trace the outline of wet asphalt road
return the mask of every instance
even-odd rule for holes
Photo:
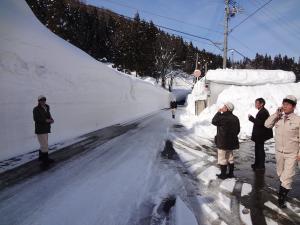
[[[244,180],[253,185],[253,187],[258,186],[258,187],[271,186],[277,190],[279,186],[279,180],[276,171],[276,164],[275,155],[267,153],[269,149],[274,147],[274,144],[265,144],[266,154],[266,161],[265,165],[266,167],[265,171],[260,171],[256,172],[251,169],[251,166],[254,162],[254,142],[250,141],[242,142],[238,151],[235,151],[236,163],[237,168],[235,174],[238,177]],[[296,174],[294,178],[293,189],[289,193],[289,197],[300,199],[300,169],[296,169]]]

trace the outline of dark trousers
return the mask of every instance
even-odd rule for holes
[[[255,142],[255,167],[258,168],[264,168],[265,166],[265,155],[264,142]]]

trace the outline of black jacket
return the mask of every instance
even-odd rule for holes
[[[273,137],[273,133],[272,129],[266,128],[264,125],[265,122],[270,115],[269,114],[268,110],[264,108],[262,108],[257,114],[255,118],[252,116],[249,117],[249,120],[254,123],[253,128],[251,140],[252,140],[255,142],[263,142]]]
[[[175,101],[171,101],[170,105],[171,109],[176,109],[177,107],[177,102]]]
[[[237,149],[239,148],[239,144],[238,135],[240,131],[240,125],[238,117],[232,114],[233,113],[228,111],[223,113],[223,114],[219,112],[213,117],[212,122],[213,125],[217,126],[217,134],[215,138],[215,142],[218,149],[225,150],[232,150]]]
[[[50,108],[46,103],[46,111],[40,104],[34,108],[33,111],[33,118],[35,122],[35,133],[38,134],[43,134],[50,133],[51,131],[51,124],[46,122],[46,119],[52,119],[52,117],[50,113]]]

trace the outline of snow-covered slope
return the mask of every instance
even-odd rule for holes
[[[0,160],[4,159],[36,149],[38,145],[34,133],[34,126],[32,118],[32,109],[37,103],[37,96],[41,94],[46,95],[55,121],[50,138],[50,144],[113,124],[127,121],[169,106],[169,93],[144,81],[120,74],[95,60],[85,53],[52,33],[38,21],[24,0],[1,0],[0,5],[0,119],[1,123],[0,130]]]
[[[254,103],[255,99],[262,97],[266,100],[266,108],[269,110],[270,114],[274,113],[279,106],[281,106],[282,100],[285,96],[291,94],[296,96],[299,102],[297,106],[297,112],[300,113],[300,83],[289,83],[287,84],[270,84],[254,86],[231,86],[223,91],[218,97],[217,103],[207,108],[198,116],[193,116],[192,113],[194,111],[187,111],[187,113],[181,117],[182,122],[194,130],[196,135],[208,138],[213,138],[216,133],[216,127],[211,124],[211,121],[213,117],[218,110],[225,102],[230,101],[235,105],[235,109],[233,113],[239,117],[241,125],[241,129],[240,138],[246,138],[250,137],[252,129],[253,123],[248,121],[248,114],[256,115],[257,111],[255,108]],[[189,104],[194,104],[194,101],[189,101]],[[191,108],[191,106],[188,106],[187,109]]]
[[[296,78],[294,73],[290,71],[276,70],[263,70],[231,69],[218,69],[214,70],[209,70],[206,76],[207,80],[219,83],[227,84],[246,85],[248,86],[253,85],[260,85],[268,83],[274,84],[278,84],[295,82]]]

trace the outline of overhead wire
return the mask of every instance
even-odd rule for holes
[[[230,33],[232,32],[238,27],[245,22],[250,18],[253,16],[262,9],[273,1],[274,0],[270,0],[258,8],[244,19],[232,28],[230,29]]]
[[[261,15],[262,14],[272,20],[276,19],[277,25],[287,32],[293,35],[295,38],[300,40],[300,33],[295,32],[298,30],[300,31],[300,28],[296,29],[292,29],[288,26],[290,26],[290,23],[289,23],[284,19],[279,18],[277,15],[277,17],[273,16],[278,14],[274,13],[270,12],[267,8],[263,11],[261,11]],[[255,0],[251,0],[254,2],[258,5],[260,4]]]
[[[109,2],[123,7],[124,7],[132,9],[137,11],[138,12],[143,12],[147,14],[152,15],[169,20],[175,21],[179,23],[196,27],[207,30],[208,31],[216,33],[224,35],[223,34],[223,32],[206,27],[195,24],[190,23],[174,18],[166,16],[151,12],[151,11],[140,9],[136,7],[128,5],[128,4],[121,3],[113,0],[100,0],[103,1]]]
[[[151,12],[146,10],[138,9],[137,7],[131,6],[127,4],[122,3],[112,0],[102,0],[100,1],[104,1],[119,5],[120,6],[136,10],[142,12],[157,16],[163,18],[177,22],[192,26],[201,28],[207,30],[211,32],[218,33],[223,35],[223,32],[215,30],[205,27],[190,23],[188,23],[184,21],[169,17],[160,15],[156,13]],[[196,38],[204,40],[210,42],[205,44],[208,45],[216,47],[218,50],[223,51],[223,48],[220,48],[217,42],[213,41],[210,39],[206,37],[201,36],[178,30],[179,29],[170,28],[162,25],[156,24],[155,24],[157,27],[174,32],[178,33],[182,35],[187,35]],[[240,43],[249,50],[253,52],[254,52],[252,49],[242,42],[236,38],[237,37],[232,36],[234,39]],[[126,17],[132,19],[130,20],[134,19],[126,15]],[[195,41],[194,39],[190,39],[190,40]],[[122,15],[120,16],[125,16],[123,15]]]

